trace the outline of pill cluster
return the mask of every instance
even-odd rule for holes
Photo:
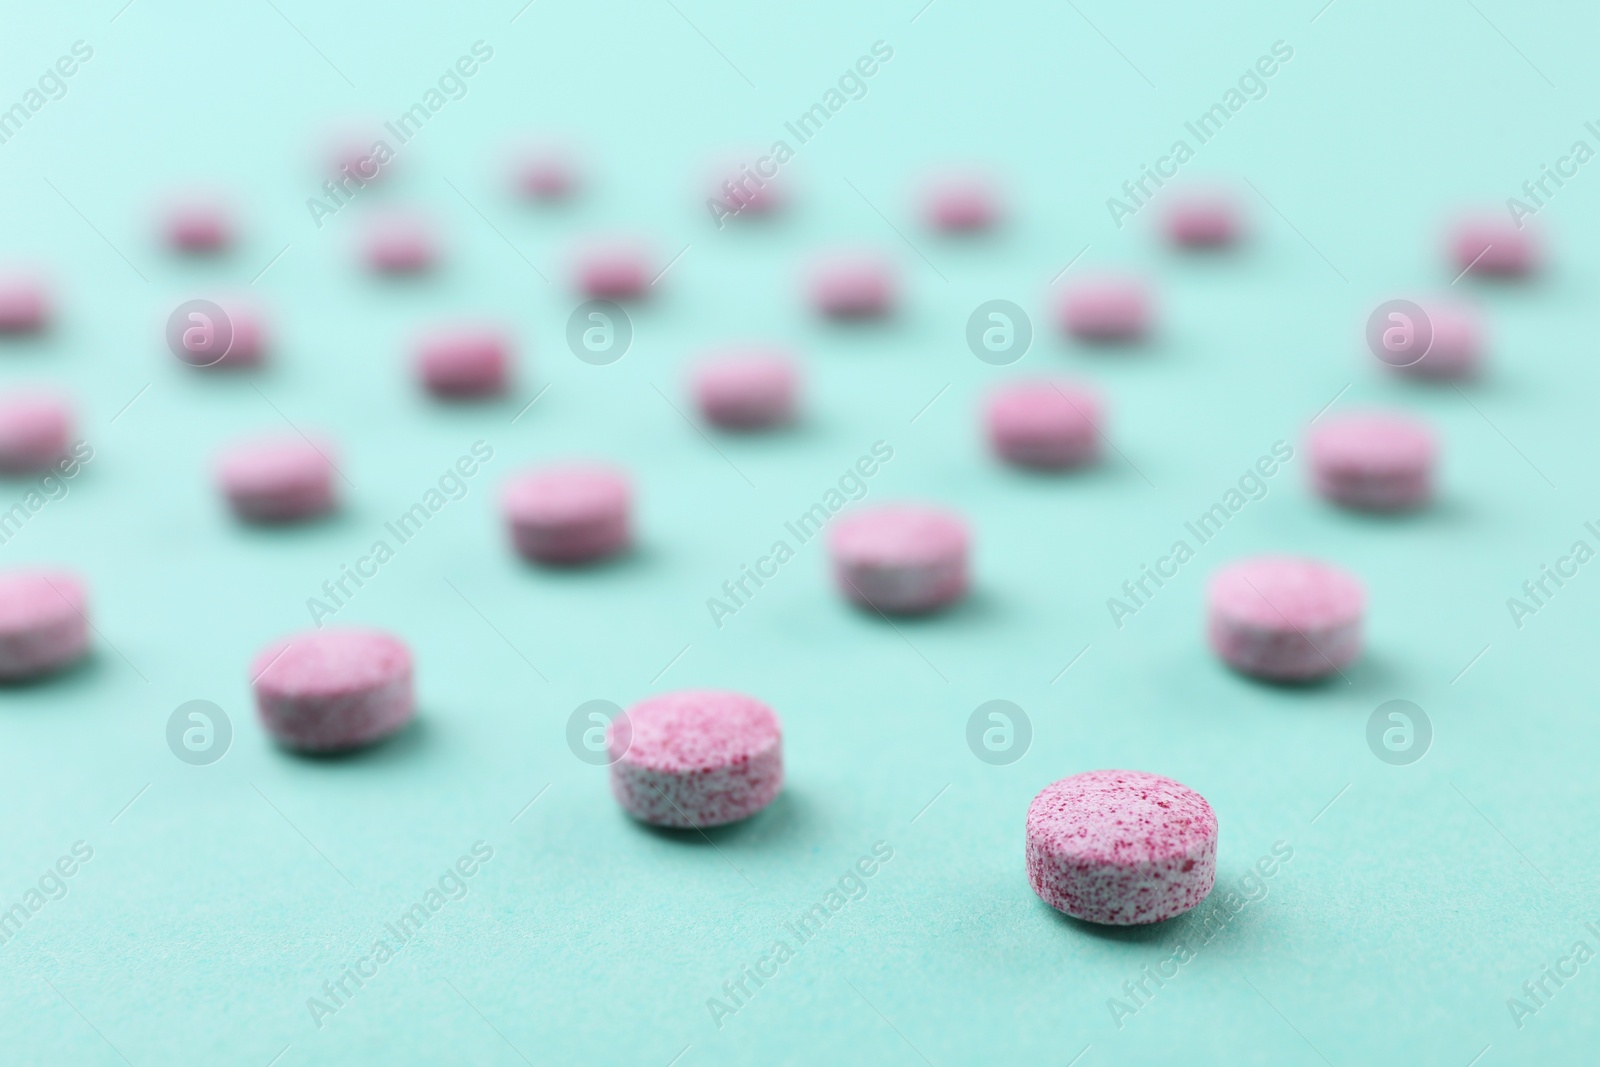
[[[1026,815],[1027,880],[1045,903],[1085,921],[1121,925],[1159,922],[1197,906],[1214,883],[1219,823],[1204,797],[1171,779],[1141,771],[1101,769],[1063,778],[1038,793]],[[691,690],[649,697],[616,718],[606,732],[611,791],[623,810],[643,823],[701,829],[750,817],[774,801],[784,782],[781,723],[773,710],[750,695]],[[1205,639],[1220,661],[1242,673],[1277,683],[1304,683],[1345,671],[1361,654],[1367,594],[1360,580],[1328,562],[1291,556],[1263,556],[1223,565],[1206,587]],[[403,729],[414,716],[413,656],[401,637],[367,629],[328,629],[292,634],[261,649],[248,668],[260,723],[278,745],[302,753],[338,752],[373,744]],[[960,600],[969,588],[972,527],[965,517],[936,503],[897,503],[851,510],[827,531],[833,580],[841,597],[865,612],[886,616],[937,612]],[[515,474],[501,488],[500,509],[510,550],[538,566],[578,568],[624,553],[634,541],[630,474],[593,462],[571,461]],[[1432,496],[1438,443],[1429,426],[1401,412],[1372,411],[1319,417],[1306,432],[1313,490],[1331,504],[1368,513],[1425,508]],[[1091,383],[1043,376],[993,390],[981,410],[982,431],[999,461],[1035,471],[1066,472],[1098,462],[1108,430],[1107,404]],[[335,441],[295,436],[236,441],[214,460],[216,488],[238,520],[258,525],[308,522],[339,507]],[[87,653],[90,628],[87,584],[66,570],[0,572],[0,680],[36,679],[67,667]],[[686,389],[707,426],[735,434],[769,431],[800,419],[801,363],[786,348],[759,345],[708,353],[694,364]],[[437,326],[414,339],[411,366],[417,385],[440,402],[468,402],[505,393],[516,371],[516,341],[496,322],[470,321]],[[1137,345],[1154,331],[1157,300],[1146,278],[1084,273],[1053,296],[1053,314],[1062,333],[1091,344]],[[892,315],[901,287],[892,263],[871,251],[841,250],[809,265],[804,293],[817,314],[841,320]],[[70,455],[74,430],[71,404],[53,393],[0,395],[0,473],[47,471]],[[571,285],[587,299],[628,301],[648,294],[661,276],[649,246],[632,238],[607,238],[581,246],[571,261]],[[918,209],[927,227],[976,240],[1006,217],[998,185],[980,171],[935,175],[920,188]],[[1482,327],[1470,307],[1444,302],[1428,305],[1424,356],[1387,362],[1396,372],[1436,380],[1470,377],[1481,363]],[[1469,218],[1452,229],[1446,251],[1460,271],[1519,276],[1535,269],[1541,251],[1530,234],[1491,218]],[[1243,240],[1247,226],[1239,203],[1224,189],[1173,192],[1161,225],[1180,250],[1216,250]],[[374,272],[420,274],[436,268],[444,245],[429,219],[409,212],[375,217],[358,246],[363,263]],[[268,329],[259,308],[235,301],[222,309],[223,333],[201,331],[180,355],[198,370],[256,368],[266,358]],[[225,198],[194,194],[163,206],[157,228],[175,254],[211,257],[234,242],[239,226]],[[584,177],[570,152],[549,145],[521,149],[507,168],[510,188],[525,199],[551,205],[574,195]],[[0,273],[0,335],[43,331],[55,310],[42,274]],[[780,211],[788,198],[777,185],[738,190],[738,213]],[[375,181],[381,170],[371,159],[340,149],[337,163]]]

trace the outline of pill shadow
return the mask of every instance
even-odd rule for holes
[[[561,582],[579,582],[603,575],[626,576],[658,568],[662,558],[660,551],[647,543],[638,542],[620,552],[600,559],[566,563],[534,561],[513,553],[519,572],[526,576]]]
[[[52,689],[65,693],[94,685],[107,675],[109,660],[102,650],[91,646],[87,653],[77,661],[58,670],[34,677],[13,679],[0,679],[0,695],[20,695],[45,692]]]
[[[1188,927],[1192,911],[1157,923],[1123,926],[1096,923],[1071,916],[1052,907],[1040,899],[1035,898],[1037,907],[1053,916],[1058,927],[1104,940],[1130,944],[1147,944],[1160,942],[1165,948],[1173,937],[1180,936]]]
[[[1265,692],[1286,695],[1345,697],[1356,695],[1370,696],[1377,693],[1392,694],[1404,681],[1404,676],[1395,666],[1393,660],[1380,651],[1365,649],[1357,661],[1323,677],[1303,680],[1281,680],[1258,677],[1218,663],[1227,674]]]
[[[845,607],[852,616],[887,629],[920,630],[941,626],[948,627],[963,627],[980,625],[999,617],[1001,600],[989,589],[979,587],[971,589],[956,603],[926,611],[910,613],[884,613],[847,597]]]
[[[313,765],[361,765],[378,766],[416,760],[429,744],[429,738],[435,730],[420,713],[398,732],[371,744],[348,749],[328,752],[306,752],[275,743],[273,747],[282,755],[297,761]]]

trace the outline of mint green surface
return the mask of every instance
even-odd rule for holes
[[[702,0],[461,5],[97,0],[94,4],[8,5],[0,19],[0,107],[81,39],[94,55],[0,150],[0,258],[44,263],[59,280],[60,322],[44,339],[0,342],[0,382],[64,385],[77,397],[94,461],[0,549],[4,565],[59,561],[89,576],[98,635],[90,663],[46,684],[0,690],[0,908],[23,898],[81,840],[93,856],[0,947],[0,1061],[10,1064],[1022,1063],[1509,1064],[1593,1061],[1600,977],[1592,959],[1518,1027],[1506,1002],[1600,925],[1595,706],[1600,564],[1587,565],[1518,630],[1505,602],[1600,520],[1593,461],[1600,162],[1581,167],[1538,216],[1551,236],[1551,270],[1527,285],[1455,284],[1491,317],[1489,373],[1463,390],[1397,383],[1364,352],[1360,329],[1379,300],[1452,290],[1438,227],[1462,203],[1496,207],[1591,132],[1595,14],[1575,4],[1305,2],[1232,6],[966,3],[743,5]],[[1221,822],[1218,891],[1201,911],[1148,930],[1105,931],[1062,918],[1034,897],[1023,874],[1023,818],[1031,796],[1053,779],[1101,766],[1156,770],[1202,791]],[[354,759],[311,761],[275,750],[252,719],[245,664],[267,640],[308,625],[307,602],[479,440],[495,457],[336,617],[401,633],[417,653],[420,721],[402,737]],[[564,740],[573,707],[697,685],[757,693],[784,717],[788,786],[770,811],[702,839],[632,825]],[[974,594],[949,614],[891,625],[841,604],[813,541],[719,630],[704,604],[879,440],[893,449],[866,500],[935,499],[965,511],[975,526]],[[1217,665],[1200,635],[1204,576],[1227,560],[1264,550],[1310,553],[1346,565],[1370,584],[1369,653],[1342,679],[1298,690],[1252,684]],[[495,510],[498,484],[517,467],[573,454],[615,459],[637,476],[639,549],[625,561],[586,573],[539,572],[509,553]],[[1430,418],[1444,440],[1440,501],[1411,519],[1352,518],[1310,497],[1298,445],[1306,422],[1333,405],[1398,404]],[[1184,259],[1156,241],[1147,211],[1119,231],[1104,204],[1280,40],[1294,55],[1183,171],[1242,181],[1256,235],[1237,255]],[[1115,451],[1098,470],[1064,478],[1024,477],[990,461],[976,429],[978,398],[997,381],[1049,371],[1088,378],[1108,395]],[[346,506],[336,519],[299,529],[246,530],[228,518],[208,483],[216,447],[287,420],[340,441]],[[793,433],[707,441],[685,421],[684,364],[706,345],[781,340],[807,359],[807,418]],[[620,363],[589,367],[566,350],[567,248],[584,234],[643,232],[671,265]],[[399,154],[393,180],[315,227],[316,138],[341,117],[397,118],[481,39],[494,56]],[[512,398],[445,409],[417,395],[404,364],[416,326],[472,313],[503,317],[522,337],[525,370]],[[1047,283],[1088,245],[1072,272],[1117,265],[1151,275],[1161,296],[1159,336],[1140,350],[1095,354],[1058,339],[1046,313]],[[257,375],[199,375],[166,354],[161,326],[180,300],[246,290],[271,309],[272,364]],[[795,280],[808,256],[840,242],[881,247],[904,271],[903,312],[885,325],[827,327],[806,313]],[[961,242],[927,234],[910,209],[909,188],[930,165],[992,160],[1013,194],[1014,220],[995,236]],[[793,211],[769,223],[714,228],[694,178],[717,151],[790,139]],[[1115,628],[1105,602],[1281,439],[1298,454],[1140,613]],[[151,236],[152,200],[194,180],[237,191],[250,232],[222,263],[177,263]],[[505,195],[495,165],[506,136],[565,131],[587,150],[594,182],[570,208],[533,210]],[[388,285],[355,268],[351,245],[366,212],[399,202],[425,205],[448,240],[437,276]],[[308,1006],[479,841],[493,856],[319,1028]],[[971,308],[1000,297],[1034,314],[1034,350],[1011,368],[980,364],[962,339]],[[181,764],[163,737],[171,710],[192,698],[216,701],[233,719],[233,748],[214,766]],[[1032,717],[1032,749],[1010,767],[980,763],[964,742],[967,716],[989,699],[1015,700]],[[1368,714],[1393,697],[1422,705],[1436,736],[1420,763],[1389,767],[1366,748]],[[894,55],[807,145],[784,130],[879,40]],[[880,841],[894,854],[805,945],[786,929]],[[720,1028],[706,1003],[784,939],[794,955]],[[1209,941],[1201,924],[1277,842],[1293,855]],[[1193,957],[1131,1017],[1107,1004],[1182,941]]]

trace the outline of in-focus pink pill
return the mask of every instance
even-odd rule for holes
[[[1164,214],[1164,229],[1169,239],[1177,245],[1193,248],[1216,248],[1234,244],[1242,233],[1241,211],[1235,198],[1225,192],[1193,190],[1171,193]]]
[[[1448,248],[1457,270],[1466,273],[1508,277],[1526,275],[1538,267],[1541,249],[1531,228],[1519,228],[1510,218],[1497,214],[1486,214],[1460,219],[1455,223],[1448,237]]]
[[[713,425],[734,430],[753,430],[786,424],[794,419],[799,376],[793,359],[781,352],[754,351],[727,354],[705,359],[694,369],[692,384],[696,403],[704,418]]]
[[[414,714],[413,667],[411,652],[400,639],[380,631],[353,628],[305,631],[269,644],[255,658],[249,668],[260,721],[271,736],[285,747],[311,753],[337,752],[365,746],[400,731]]]
[[[631,299],[643,296],[649,291],[653,277],[651,256],[641,243],[625,240],[605,240],[591,243],[575,252],[573,267],[577,287],[591,299]]]
[[[0,396],[0,472],[15,474],[39,472],[49,469],[68,453],[71,443],[74,421],[70,405],[60,397],[42,393],[16,393]]]
[[[0,273],[0,333],[30,333],[43,329],[49,316],[50,306],[49,292],[43,279],[35,275],[17,271]]]
[[[164,211],[163,228],[166,240],[175,249],[186,253],[206,254],[219,252],[232,242],[234,234],[234,226],[230,209],[221,200],[195,195],[170,204]]]
[[[1207,588],[1208,636],[1211,647],[1224,662],[1244,673],[1276,681],[1308,681],[1332,674],[1354,662],[1361,652],[1366,593],[1360,581],[1342,570],[1316,560],[1291,557],[1263,556],[1238,561],[1215,572]]]
[[[623,808],[635,818],[654,825],[677,828],[706,828],[745,819],[767,807],[781,790],[783,779],[781,724],[773,711],[755,698],[727,691],[699,690],[663,694],[637,703],[607,729],[611,791]]]
[[[981,173],[950,172],[929,179],[921,195],[921,211],[926,223],[933,228],[953,232],[971,232],[991,228],[999,221],[1001,214],[1000,196],[993,179]]]
[[[1102,770],[1082,773],[1055,782],[1040,792],[1029,807],[1026,824],[1026,862],[1030,886],[1050,906],[1081,920],[1119,926],[1155,923],[1177,916],[1199,905],[1214,886],[1218,824],[1210,805],[1199,793],[1167,777],[1140,771]]]
[[[1366,412],[1323,417],[1307,434],[1314,486],[1319,495],[1336,504],[1361,510],[1391,511],[1417,508],[1430,500],[1437,447],[1434,433],[1420,420],[1397,413]]]
[[[391,213],[375,219],[369,224],[364,237],[363,254],[370,268],[381,273],[392,274],[413,274],[429,270],[439,257],[439,244],[432,227],[422,216],[405,213]]]
[[[1151,318],[1151,300],[1147,286],[1138,279],[1110,276],[1098,276],[1071,280],[1063,286],[1057,304],[1058,322],[1065,331],[1079,338],[1092,341],[1130,341],[1139,339],[1149,331]]]
[[[1450,301],[1432,301],[1421,306],[1427,317],[1431,340],[1421,359],[1407,363],[1387,363],[1393,371],[1411,377],[1444,380],[1460,380],[1474,377],[1479,371],[1482,359],[1484,331],[1480,314],[1469,304]]]
[[[310,518],[330,511],[335,506],[334,472],[330,446],[322,442],[313,444],[300,436],[253,439],[229,447],[220,454],[216,464],[216,477],[220,488],[236,514],[249,522],[289,522]]]
[[[896,283],[894,270],[887,260],[869,253],[837,253],[821,259],[813,266],[809,281],[809,293],[812,304],[820,313],[837,318],[865,318],[882,316],[891,312],[896,296]]]
[[[491,325],[468,324],[431,331],[418,341],[415,362],[417,376],[427,390],[441,398],[472,398],[496,395],[504,391],[508,383],[512,358],[510,342],[504,331]]]
[[[832,527],[829,540],[835,584],[850,599],[888,614],[920,613],[943,607],[960,598],[968,588],[967,559],[971,536],[965,522],[953,513],[930,507],[910,505],[889,505],[859,511],[839,519]]]
[[[631,490],[626,476],[614,469],[597,465],[576,465],[545,468],[520,474],[507,483],[502,495],[502,510],[508,524],[513,545],[520,554],[533,561],[551,564],[576,564],[594,561],[620,553],[630,542]]]
[[[75,574],[58,570],[19,570],[0,573],[0,680],[13,681],[32,679],[58,670],[80,659],[88,649],[87,593],[85,583]]]
[[[991,396],[986,413],[986,429],[994,452],[1009,463],[1031,468],[1062,469],[1092,463],[1099,456],[1103,405],[1096,391],[1070,381],[1038,380],[1019,382],[1002,387]]]

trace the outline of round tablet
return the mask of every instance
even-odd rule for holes
[[[49,294],[44,282],[39,276],[18,272],[0,273],[0,333],[27,333],[39,331],[44,327],[49,314]]]
[[[1000,197],[993,181],[984,174],[951,172],[931,178],[922,192],[922,214],[927,224],[936,229],[952,232],[972,232],[990,228],[996,224],[1001,214]]]
[[[233,239],[233,225],[229,209],[218,200],[197,196],[170,205],[165,211],[163,225],[166,242],[178,251],[195,254],[210,254],[222,251]]]
[[[1209,645],[1222,660],[1240,672],[1276,681],[1308,681],[1336,673],[1360,656],[1366,594],[1360,581],[1342,570],[1316,560],[1290,557],[1262,556],[1238,561],[1215,572],[1207,588]]]
[[[264,363],[267,347],[266,315],[259,305],[245,298],[225,298],[216,302],[226,321],[213,328],[208,340],[191,343],[185,340],[182,361],[199,370],[227,370],[253,368]]]
[[[431,225],[422,216],[397,212],[380,216],[368,225],[364,238],[363,254],[370,268],[384,274],[413,274],[429,270],[435,263],[439,255],[438,243]]]
[[[1540,249],[1531,229],[1518,227],[1510,218],[1497,214],[1490,214],[1461,219],[1456,222],[1448,237],[1449,251],[1457,272],[1507,277],[1526,275],[1538,266]]]
[[[1099,396],[1090,388],[1068,381],[1037,380],[1012,383],[991,394],[986,413],[986,426],[990,443],[998,457],[1019,466],[1046,469],[1063,469],[1087,464],[1099,457],[1103,408]]]
[[[790,422],[795,414],[798,377],[794,361],[784,353],[755,351],[711,357],[701,362],[694,371],[692,384],[696,403],[704,418],[713,425],[732,430],[751,430],[772,427]]]
[[[253,439],[230,446],[218,456],[215,478],[237,516],[250,522],[288,522],[306,519],[330,511],[335,504],[333,479],[335,474],[327,443],[313,444],[300,436]]]
[[[782,207],[786,199],[786,189],[775,174],[771,177],[763,177],[748,163],[737,161],[725,161],[722,165],[714,167],[706,182],[706,196],[722,205],[723,210],[730,211],[737,217],[759,217],[772,214]]]
[[[1317,493],[1331,502],[1355,509],[1382,511],[1411,509],[1425,504],[1431,496],[1436,450],[1435,436],[1425,423],[1398,413],[1367,412],[1325,417],[1307,433],[1313,481]]]
[[[887,261],[874,255],[863,253],[839,253],[820,260],[813,266],[809,282],[809,293],[812,304],[820,313],[837,318],[869,318],[887,315],[894,304],[896,285],[893,269]]]
[[[732,691],[697,690],[662,694],[635,704],[607,729],[611,792],[631,816],[649,824],[677,828],[707,828],[745,819],[769,805],[782,788],[783,780],[781,725],[774,712],[758,700]]]
[[[49,469],[68,453],[70,447],[74,422],[70,406],[61,397],[40,393],[17,393],[0,397],[0,473],[17,474],[41,472]]]
[[[1057,307],[1059,325],[1067,332],[1081,339],[1100,342],[1137,340],[1148,331],[1151,317],[1150,298],[1147,287],[1138,279],[1106,276],[1075,279],[1063,286]]]
[[[1122,926],[1161,922],[1197,907],[1212,889],[1216,874],[1217,820],[1209,804],[1199,793],[1167,777],[1141,771],[1101,770],[1077,774],[1048,785],[1032,800],[1026,820],[1026,862],[1030,885],[1045,903],[1080,920]]]
[[[652,280],[651,257],[640,243],[622,240],[597,241],[579,250],[574,257],[574,271],[577,287],[591,299],[633,299],[645,295],[650,288]]]
[[[357,123],[336,131],[329,136],[325,147],[326,163],[331,180],[348,194],[354,188],[360,188],[381,180],[393,164],[393,151],[387,147],[387,140],[381,125],[374,123]]]
[[[305,631],[271,643],[257,655],[249,668],[259,717],[268,734],[284,746],[304,752],[323,753],[347,750],[367,745],[397,732],[411,720],[414,710],[412,654],[401,640],[380,631],[350,628]]]
[[[417,344],[415,367],[418,378],[428,391],[441,398],[475,398],[499,394],[506,388],[511,364],[510,343],[504,332],[493,326],[481,324],[467,324],[438,330],[425,334]]]
[[[831,528],[829,542],[836,585],[848,598],[885,613],[918,613],[934,610],[961,598],[968,586],[967,559],[971,534],[962,518],[936,508],[911,505],[890,505],[858,511],[839,519]]]
[[[1219,191],[1189,191],[1171,194],[1163,218],[1165,233],[1175,245],[1192,248],[1218,248],[1236,243],[1242,228],[1239,208],[1233,196]]]
[[[1385,363],[1395,372],[1411,377],[1444,380],[1460,380],[1474,377],[1480,369],[1483,346],[1483,326],[1478,312],[1469,304],[1450,301],[1433,301],[1422,306],[1431,334],[1431,339],[1422,359],[1402,365]]]
[[[567,197],[575,191],[579,180],[578,169],[570,154],[561,148],[545,145],[528,145],[516,152],[510,166],[512,184],[516,192],[524,198],[541,201],[556,201]]]
[[[72,573],[56,570],[19,570],[0,573],[0,678],[10,682],[31,679],[56,671],[80,659],[88,649],[87,594],[83,581]]]
[[[626,476],[613,468],[595,465],[577,465],[545,468],[517,475],[504,487],[502,505],[515,549],[524,557],[537,562],[553,564],[580,564],[616,555],[629,545],[631,491]]]

